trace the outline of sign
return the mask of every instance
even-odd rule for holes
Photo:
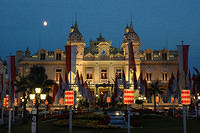
[[[6,108],[8,108],[9,102],[9,95],[6,95]]]
[[[3,98],[3,107],[6,107],[6,98]]]
[[[14,106],[17,106],[18,104],[17,98],[15,98],[14,101]]]
[[[156,96],[156,103],[159,103],[159,98],[160,97]]]
[[[171,103],[174,103],[174,97],[171,96]]]
[[[65,91],[65,105],[69,106],[73,106],[74,102],[74,91]]]
[[[181,93],[181,103],[184,105],[190,105],[191,103],[190,90],[182,90]]]
[[[134,104],[134,90],[132,89],[124,89],[124,104]]]
[[[110,103],[111,101],[110,97],[107,97],[107,103]]]

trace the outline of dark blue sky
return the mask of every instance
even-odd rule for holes
[[[77,14],[79,28],[83,35],[87,46],[90,39],[95,39],[101,31],[106,40],[113,40],[113,45],[119,48],[121,44],[125,27],[127,23],[130,23],[130,19],[132,15],[134,28],[140,37],[142,42],[141,49],[143,50],[148,48],[157,49],[167,48],[170,49],[176,49],[176,45],[180,44],[180,40],[184,40],[186,44],[191,44],[190,53],[190,66],[195,66],[200,68],[200,43],[200,0],[0,0],[0,56],[5,57],[10,53],[15,54],[15,50],[25,50],[28,46],[33,54],[40,48],[44,48],[48,50],[54,50],[58,48],[64,49],[70,26],[74,23],[76,12]],[[42,20],[48,20],[48,27],[42,27]]]

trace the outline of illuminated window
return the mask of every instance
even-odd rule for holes
[[[118,77],[118,79],[122,79],[122,73],[121,69],[116,69],[116,73]]]
[[[149,72],[147,73],[146,74],[146,80],[151,81],[152,79],[152,74],[153,73]]]
[[[151,53],[146,53],[146,60],[152,60],[151,55]]]
[[[167,72],[162,72],[162,80],[167,80],[167,76],[168,78],[167,73]]]
[[[41,53],[40,56],[40,60],[45,60],[45,53]]]
[[[101,79],[107,79],[107,70],[106,69],[102,69],[101,72]]]
[[[62,54],[58,53],[56,55],[56,60],[61,60],[61,55]]]
[[[56,69],[56,75],[55,79],[57,83],[59,83],[62,70],[60,69]]]
[[[87,68],[86,69],[86,79],[93,79],[93,68],[89,67]]]
[[[162,60],[167,60],[167,53],[162,53]]]

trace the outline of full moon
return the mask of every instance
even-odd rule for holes
[[[48,25],[47,21],[43,21],[43,26],[47,27],[46,26]]]

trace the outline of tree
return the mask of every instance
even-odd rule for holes
[[[154,96],[154,110],[156,113],[156,95],[158,94],[162,94],[163,93],[160,89],[159,81],[156,81],[151,83],[150,94]]]
[[[45,68],[41,66],[34,66],[30,68],[30,73],[26,76],[19,77],[19,81],[18,79],[15,84],[17,88],[16,92],[21,92],[23,96],[24,101],[23,104],[23,109],[24,117],[23,119],[25,120],[27,116],[26,112],[26,108],[27,100],[29,99],[29,95],[32,93],[35,93],[35,88],[38,87],[42,88],[42,93],[48,94],[47,95],[48,104],[50,104],[52,103],[51,99],[52,99],[49,95],[49,93],[51,89],[52,85],[54,85],[54,81],[53,80],[49,80],[46,74],[45,73]]]
[[[30,68],[30,72],[28,76],[27,77],[28,81],[28,85],[29,85],[31,92],[29,93],[33,93],[37,87],[42,88],[42,92],[40,93],[44,93],[48,95],[47,96],[48,104],[51,104],[52,103],[51,99],[52,99],[49,95],[50,90],[51,92],[52,86],[53,84],[54,86],[54,82],[53,80],[49,80],[47,75],[45,73],[45,68],[41,66],[38,66],[34,65],[34,66]]]
[[[26,94],[28,91],[28,85],[29,87],[27,77],[23,76],[21,76],[20,75],[19,80],[16,80],[15,85],[17,88],[16,92],[18,93],[22,93],[22,98],[23,96],[24,102],[22,103],[23,105],[23,115],[24,113],[23,118],[25,121],[27,117],[26,109],[27,97],[26,98],[27,94]]]

